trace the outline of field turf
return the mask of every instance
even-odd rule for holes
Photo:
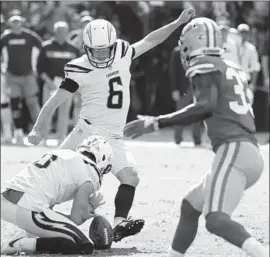
[[[95,252],[93,256],[111,256],[118,257],[122,256],[143,257],[165,257],[180,214],[180,203],[190,186],[199,181],[204,174],[210,168],[213,154],[209,148],[194,148],[187,144],[181,147],[174,145],[171,141],[170,132],[146,137],[139,141],[127,142],[137,161],[140,172],[140,184],[137,190],[133,208],[130,213],[132,217],[145,219],[146,223],[144,228],[140,234],[123,240],[118,243],[114,243],[109,251],[103,251]],[[246,192],[239,206],[232,217],[241,223],[260,241],[265,245],[269,245],[269,147],[263,145],[261,149],[265,159],[265,171],[258,183]],[[187,257],[235,257],[246,256],[239,249],[208,233],[204,226],[204,220],[201,218],[198,236],[188,252]],[[50,149],[42,147],[29,147],[1,146],[1,185],[7,179],[14,175],[29,162],[35,160]],[[114,198],[119,182],[110,174],[105,176],[102,190],[106,200],[106,204],[96,211],[100,214],[105,215],[112,223],[114,211]],[[10,238],[19,230],[15,227],[1,220],[1,240]],[[54,207],[68,213],[70,202]],[[90,220],[81,227],[88,234]],[[155,142],[157,141],[168,141],[166,142]]]

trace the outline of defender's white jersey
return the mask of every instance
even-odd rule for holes
[[[130,78],[131,80],[130,67],[134,53],[134,49],[125,40],[116,40],[115,57],[113,64],[107,68],[96,68],[91,65],[86,54],[72,61],[65,66],[65,78],[68,78],[76,82],[79,86],[78,90],[81,95],[82,101],[82,109],[79,118],[86,119],[95,126],[108,131],[113,134],[121,136],[123,135],[123,129],[126,123],[126,119],[130,104]]]
[[[60,149],[53,151],[49,154],[44,155],[41,159],[33,163],[31,163],[24,169],[15,176],[6,182],[2,188],[2,192],[7,189],[11,189],[27,193],[28,199],[31,199],[31,203],[27,203],[28,207],[30,206],[31,210],[40,211],[51,206],[65,202],[73,199],[77,190],[84,182],[89,181],[93,184],[94,189],[97,190],[100,188],[101,180],[101,176],[95,165],[79,153],[66,149]]]

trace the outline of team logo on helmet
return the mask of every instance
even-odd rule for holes
[[[108,173],[111,170],[112,166],[111,161],[112,163],[112,156],[113,154],[112,149],[109,143],[103,138],[99,136],[91,136],[86,139],[77,147],[76,151],[82,154],[92,162],[94,162],[99,169],[104,174]]]

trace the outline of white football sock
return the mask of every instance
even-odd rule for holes
[[[264,257],[265,255],[265,250],[264,246],[255,239],[256,238],[250,237],[243,243],[242,248],[245,252],[249,254],[253,257]]]
[[[114,227],[115,227],[121,223],[123,222],[121,221],[127,220],[125,218],[121,217],[115,217],[114,220]]]
[[[184,254],[181,253],[176,251],[170,247],[168,255],[168,257],[184,257]]]

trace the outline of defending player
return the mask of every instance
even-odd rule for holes
[[[33,252],[44,253],[81,254],[91,254],[94,249],[93,243],[78,227],[94,215],[95,209],[104,203],[102,195],[95,192],[100,188],[103,176],[110,171],[112,158],[112,148],[106,140],[98,136],[91,136],[83,141],[78,147],[75,152],[67,149],[59,149],[45,155],[37,161],[30,164],[18,174],[6,182],[2,190],[1,199],[1,218],[7,222],[12,223],[25,231],[16,235],[13,239],[3,243],[1,246],[1,254],[13,254],[17,252],[35,253]],[[69,215],[57,212],[52,209],[55,204],[59,204],[73,199],[73,204]]]
[[[74,149],[83,139],[92,134],[103,135],[113,147],[114,157],[112,172],[121,183],[115,198],[114,241],[120,241],[122,238],[136,234],[141,230],[144,225],[144,220],[127,220],[128,214],[132,206],[136,188],[139,182],[136,165],[131,153],[128,150],[123,141],[123,129],[125,125],[130,103],[130,68],[132,60],[136,58],[161,43],[181,25],[187,22],[194,17],[194,9],[185,9],[178,19],[171,23],[151,33],[137,43],[130,45],[125,41],[117,38],[115,29],[111,23],[105,20],[99,19],[91,21],[85,28],[83,35],[85,55],[68,63],[65,68],[65,77],[60,88],[48,101],[42,109],[37,121],[29,135],[29,142],[36,145],[40,142],[42,135],[42,127],[49,117],[62,102],[71,97],[73,93],[77,91],[81,94],[82,102],[82,109],[79,120],[76,126],[70,134],[59,147],[64,148]]]
[[[200,183],[192,188],[182,201],[180,221],[176,230],[169,255],[171,257],[179,257],[183,256],[192,243],[196,235],[200,214],[204,214],[208,231],[226,240],[232,244],[242,249],[253,257],[267,257],[266,249],[254,238],[249,234],[241,224],[232,220],[231,215],[238,205],[245,191],[256,183],[262,174],[264,165],[262,156],[258,147],[255,136],[254,117],[249,98],[250,92],[244,72],[235,64],[221,58],[221,32],[215,22],[206,18],[196,18],[186,25],[181,34],[180,43],[182,63],[187,68],[186,75],[193,83],[197,103],[192,104],[181,110],[170,114],[135,121],[126,125],[124,134],[133,138],[137,137],[145,133],[149,133],[161,128],[177,125],[188,125],[205,119],[215,155],[211,170]]]

